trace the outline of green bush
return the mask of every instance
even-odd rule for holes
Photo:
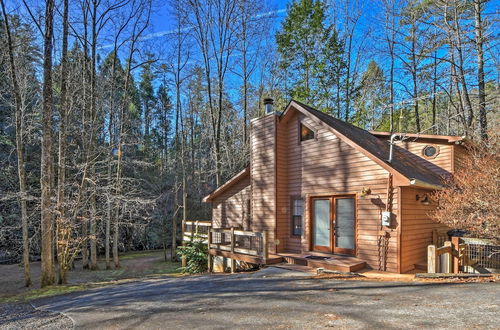
[[[187,261],[187,266],[182,268],[182,272],[191,274],[204,272],[208,269],[207,265],[208,261],[208,255],[207,244],[200,240],[195,240],[186,243],[186,245],[178,248],[178,253],[181,257],[185,257]]]

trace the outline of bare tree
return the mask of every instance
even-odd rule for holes
[[[24,147],[24,143],[23,139],[24,133],[24,117],[20,89],[17,76],[17,69],[15,64],[14,45],[11,34],[9,23],[9,18],[7,14],[3,0],[0,0],[4,21],[4,25],[7,38],[8,53],[12,86],[12,91],[15,101],[15,116],[16,138],[17,164],[19,183],[19,199],[21,210],[22,233],[23,239],[23,255],[24,279],[24,283],[26,287],[31,286],[31,282],[29,256],[28,214],[26,197],[27,193]]]
[[[237,9],[237,2],[230,0],[202,1],[200,0],[188,0],[188,8],[193,14],[191,24],[202,54],[204,64],[207,87],[208,102],[210,111],[210,122],[212,130],[212,137],[215,166],[216,186],[221,185],[221,132],[223,113],[223,103],[226,74],[228,69],[230,57],[235,48],[235,29]],[[212,76],[212,65],[215,64],[215,80]],[[212,85],[212,79],[216,82],[215,90]],[[215,92],[217,97],[215,102],[213,98]]]
[[[127,59],[127,64],[125,72],[124,91],[125,91],[120,108],[117,142],[118,147],[117,150],[117,165],[115,185],[115,191],[117,198],[115,209],[113,247],[113,260],[115,268],[120,268],[118,250],[119,231],[120,217],[120,203],[119,199],[122,192],[123,152],[123,146],[125,135],[125,131],[126,111],[128,107],[129,95],[129,85],[132,71],[142,64],[133,65],[133,59],[135,54],[138,50],[137,43],[148,26],[151,12],[151,5],[150,1],[145,1],[132,7],[133,15],[135,19],[132,24],[132,31],[129,40],[129,49]]]
[[[387,44],[387,50],[389,54],[390,58],[389,75],[389,90],[390,126],[390,132],[394,132],[394,105],[395,99],[394,95],[395,63],[396,29],[396,0],[383,0],[384,9],[385,27],[385,40]]]
[[[480,135],[481,139],[486,140],[488,139],[487,127],[486,106],[485,78],[484,69],[483,33],[483,24],[481,14],[482,16],[483,4],[486,1],[480,0],[475,0],[474,3],[475,31],[475,43],[477,55],[477,69],[478,91],[479,113]]]
[[[68,64],[67,62],[69,25],[68,20],[69,5],[68,0],[63,0],[63,26],[61,64],[60,83],[60,91],[61,89],[59,112],[60,117],[58,158],[57,205],[57,216],[56,220],[57,230],[57,236],[59,271],[59,284],[66,282],[66,273],[68,269],[68,261],[64,252],[66,249],[65,245],[68,244],[68,240],[62,237],[65,232],[71,230],[65,212],[65,192],[66,170],[66,153],[67,143],[66,139],[67,125],[67,109],[68,105],[67,98],[67,86]]]
[[[52,195],[53,166],[52,157],[52,119],[53,109],[52,74],[52,63],[54,4],[54,0],[46,0],[45,20],[44,43],[43,78],[43,97],[42,120],[43,133],[41,157],[41,238],[42,242],[41,261],[41,286],[43,287],[54,284],[55,279],[54,270],[53,229],[53,207],[51,199]]]

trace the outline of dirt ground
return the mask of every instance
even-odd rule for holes
[[[87,269],[83,269],[81,261],[75,262],[75,269],[68,273],[68,285],[77,285],[91,283],[104,282],[134,278],[139,278],[152,275],[161,274],[170,274],[179,272],[180,263],[165,262],[163,251],[158,250],[156,251],[148,251],[132,252],[123,254],[120,259],[121,267],[117,269],[112,268],[108,270],[105,269],[105,260],[101,258],[98,261],[98,270],[91,271]],[[27,293],[31,290],[40,288],[40,262],[32,262],[30,268],[33,285],[31,288],[24,287],[23,270],[21,266],[17,264],[11,265],[0,265],[0,300],[24,293]]]

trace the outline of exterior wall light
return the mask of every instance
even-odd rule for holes
[[[416,197],[416,201],[420,201],[420,202],[425,205],[429,205],[431,204],[430,197],[429,199],[428,194],[420,195],[417,194]]]
[[[363,187],[361,192],[360,195],[362,197],[364,197],[370,194],[371,194],[371,189],[367,187]]]

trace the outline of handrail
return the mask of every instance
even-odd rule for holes
[[[234,235],[242,236],[259,237],[263,237],[263,233],[261,232],[257,232],[238,230],[234,230]],[[232,233],[231,228],[212,228],[211,231],[214,232],[221,233],[225,233],[229,234]]]
[[[208,243],[209,253],[208,260],[209,270],[212,270],[212,256],[210,253],[210,249],[229,252],[234,256],[234,254],[239,254],[260,257],[265,265],[268,255],[268,240],[266,231],[260,232],[237,230],[234,228],[210,228],[208,232]],[[230,241],[214,242],[213,233],[223,234],[224,241],[228,236]],[[249,240],[242,240],[250,245],[246,247],[238,246],[237,243],[243,242],[236,237],[245,237]],[[231,256],[231,269],[233,273],[236,268],[236,259]],[[255,246],[255,242],[251,239],[260,239],[260,243]]]
[[[444,265],[445,273],[451,273],[453,270],[453,250],[451,241],[445,241],[443,247],[438,248],[434,245],[429,245],[428,248],[427,263],[428,273],[436,273],[438,270],[438,263],[439,259],[438,257],[442,255],[447,255],[444,261]]]
[[[183,223],[185,223],[185,225],[189,225],[206,226],[210,227],[212,226],[212,222],[211,221],[199,220],[187,220]]]

